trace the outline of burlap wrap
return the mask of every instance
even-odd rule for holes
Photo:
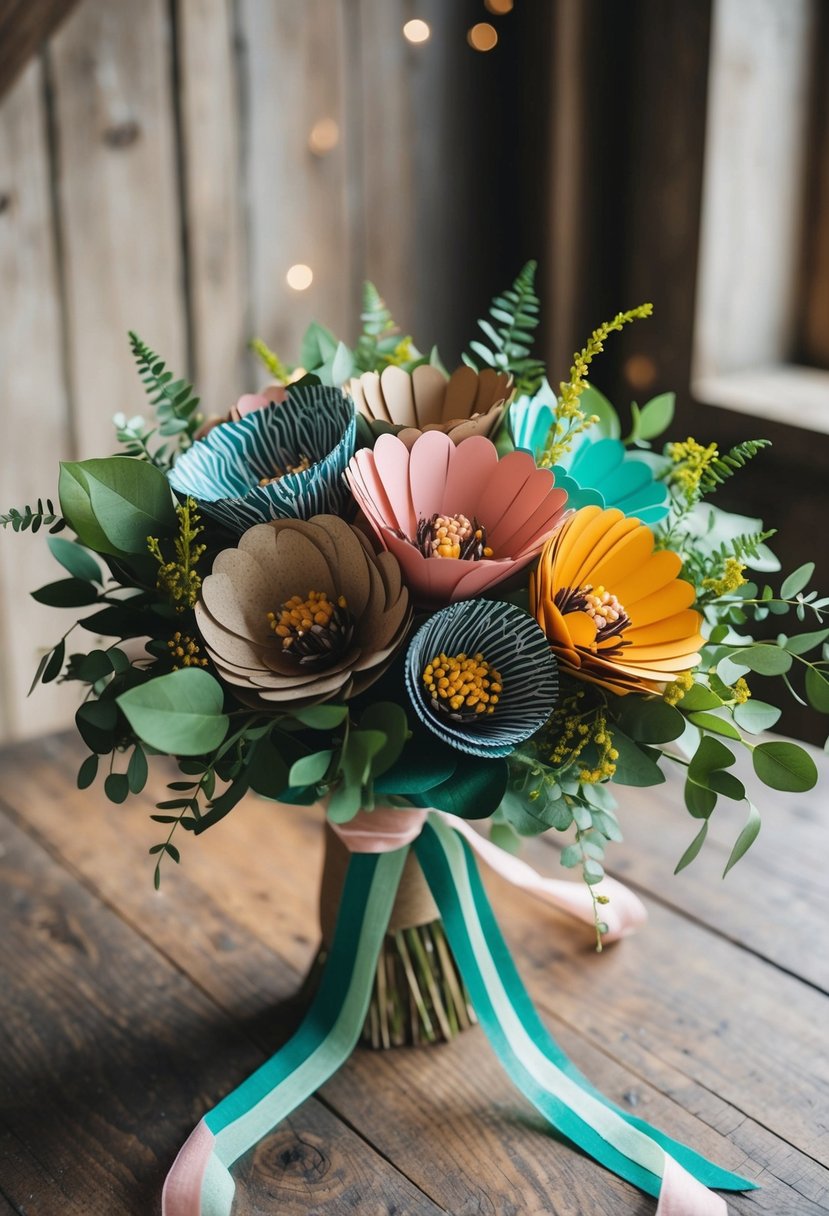
[[[439,913],[414,854],[410,852],[404,868],[398,893],[392,911],[388,933],[429,923],[439,918]],[[319,902],[321,931],[324,946],[329,947],[332,940],[341,893],[350,852],[326,822],[325,827],[325,850]]]

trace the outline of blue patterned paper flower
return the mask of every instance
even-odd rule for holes
[[[547,722],[556,702],[558,690],[557,664],[543,631],[528,613],[507,602],[469,599],[457,602],[435,614],[415,634],[406,657],[406,686],[415,710],[426,727],[456,749],[482,757],[506,756]]]
[[[627,516],[634,516],[651,525],[667,516],[669,495],[666,486],[654,480],[653,472],[645,459],[629,451],[619,439],[600,436],[595,427],[575,437],[572,448],[562,457],[562,463],[553,467],[557,485],[568,492],[568,507],[577,509],[589,505],[618,508]],[[538,395],[534,398],[522,397],[512,404],[509,413],[509,424],[515,447],[529,449],[537,459],[545,446],[548,433],[555,420],[554,402]]]
[[[216,427],[179,457],[169,474],[170,485],[179,494],[193,497],[205,512],[239,534],[256,524],[282,518],[307,518],[319,514],[341,514],[350,496],[342,476],[355,449],[356,429],[354,402],[338,389],[322,386],[291,388],[285,401]]]

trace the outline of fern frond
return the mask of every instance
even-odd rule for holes
[[[732,558],[738,561],[757,558],[761,547],[776,534],[776,529],[741,534],[720,545],[715,555],[722,561]]]
[[[531,355],[534,333],[539,323],[540,304],[534,288],[537,263],[532,259],[526,263],[510,288],[493,299],[489,308],[489,319],[479,319],[478,324],[488,342],[473,339],[469,344],[469,351],[462,356],[464,363],[477,371],[486,365],[513,374],[517,395],[535,393],[545,375],[545,363]]]
[[[38,532],[42,526],[49,527],[50,533],[56,533],[64,529],[66,525],[65,520],[56,513],[52,501],[47,498],[45,508],[42,500],[38,498],[36,508],[27,505],[21,510],[13,507],[7,512],[0,515],[0,526],[5,528],[10,524],[15,532],[30,530],[34,533]]]
[[[700,478],[699,488],[702,495],[711,493],[742,468],[761,450],[771,446],[769,439],[747,440],[731,448],[729,452],[722,456],[718,456],[708,464]]]
[[[395,323],[391,313],[376,287],[372,282],[366,280],[363,285],[361,321],[363,334],[375,338],[392,331],[396,332],[398,328]]]
[[[159,433],[163,436],[178,436],[180,446],[189,446],[201,419],[198,413],[199,398],[195,395],[193,386],[183,379],[176,380],[161,359],[133,331],[129,331],[129,338],[132,354],[136,361],[139,375],[156,414]]]

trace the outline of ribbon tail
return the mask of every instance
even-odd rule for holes
[[[590,925],[595,924],[595,910],[592,895],[586,884],[544,877],[525,861],[508,853],[477,832],[466,820],[444,812],[438,812],[443,820],[456,830],[479,857],[501,877],[515,886]],[[601,917],[609,929],[602,937],[604,944],[616,941],[636,931],[647,919],[647,911],[639,897],[622,883],[610,877],[606,877],[592,889],[595,894],[608,896],[609,902],[602,907]]]
[[[543,1026],[517,974],[481,884],[474,858],[462,838],[437,816],[432,816],[414,848],[441,914],[445,930],[478,1017],[496,1053],[514,1083],[561,1134],[615,1173],[649,1194],[660,1197],[658,1216],[726,1216],[725,1202],[706,1189],[710,1185],[733,1190],[752,1189],[754,1184],[717,1166],[612,1105],[581,1076]]]
[[[162,1199],[162,1216],[230,1216],[235,1186],[229,1169],[233,1163],[314,1092],[347,1060],[356,1045],[367,1013],[377,961],[408,851],[407,846],[385,854],[353,854],[349,861],[333,943],[315,1000],[297,1032],[285,1045],[201,1120],[179,1153],[166,1179]]]

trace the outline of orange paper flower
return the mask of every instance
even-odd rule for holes
[[[678,576],[682,564],[679,556],[667,550],[655,551],[653,532],[636,519],[624,516],[620,510],[587,506],[570,517],[544,547],[530,585],[530,606],[562,665],[575,676],[598,684],[617,694],[635,692],[660,694],[666,685],[699,662],[701,615],[692,608],[696,589]]]

